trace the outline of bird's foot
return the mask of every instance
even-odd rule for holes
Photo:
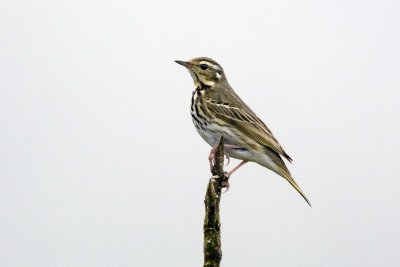
[[[210,168],[211,170],[215,162],[216,153],[217,149],[217,146],[211,149],[208,159],[210,164]],[[239,146],[230,144],[224,144],[224,149],[240,148]],[[230,162],[230,155],[226,152],[224,150],[224,154],[225,156],[227,161],[226,166],[228,166]]]
[[[215,162],[216,153],[217,147],[213,147],[211,150],[209,155],[208,158],[210,166],[210,170],[212,170],[212,168]]]
[[[215,147],[211,149],[210,153],[208,158],[210,166],[210,169],[212,169],[212,168],[215,163],[215,159],[216,155],[217,147]],[[224,154],[227,160],[227,162],[226,167],[230,162],[230,158],[229,153],[228,155],[225,151]]]
[[[227,160],[227,162],[225,166],[229,166],[228,165],[230,162],[230,158],[229,154],[225,153],[225,156]]]
[[[226,193],[228,191],[230,187],[229,180],[230,176],[228,172],[224,172],[223,175],[221,183],[221,188],[225,188],[226,190],[221,193]]]
[[[229,179],[230,177],[228,172],[224,172],[222,176],[216,175],[215,175],[210,178],[214,181],[212,182],[215,183],[218,185],[219,189],[227,189],[221,193],[226,193],[229,189],[230,188]]]

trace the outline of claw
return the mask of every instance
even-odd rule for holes
[[[230,162],[230,157],[226,152],[225,154],[227,161],[226,165],[224,166],[228,166],[228,165]]]
[[[227,189],[221,193],[225,193],[228,192],[229,188],[230,188],[230,186],[229,182],[226,182],[225,186],[223,188]]]
[[[225,172],[224,171],[223,178],[224,179],[221,185],[223,186],[221,187],[227,189],[221,193],[226,193],[229,189],[230,188],[229,179],[230,175],[229,177],[229,173]]]

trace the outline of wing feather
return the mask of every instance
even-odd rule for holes
[[[271,149],[277,153],[283,156],[291,162],[292,160],[288,154],[284,150],[272,133],[262,121],[257,117],[253,111],[251,111],[245,104],[244,108],[240,108],[227,103],[217,101],[207,98],[205,102],[208,109],[213,111],[213,114],[219,119],[232,124],[236,126],[243,134],[261,144]]]

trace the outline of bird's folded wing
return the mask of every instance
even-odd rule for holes
[[[287,154],[268,128],[249,108],[239,108],[223,102],[219,102],[211,99],[206,99],[206,104],[208,109],[213,111],[216,117],[221,120],[231,124],[237,127],[243,134],[261,144],[271,149],[277,153],[283,156],[291,162],[292,160],[288,154]]]

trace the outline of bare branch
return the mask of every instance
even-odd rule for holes
[[[203,226],[204,242],[204,267],[219,267],[222,256],[221,243],[220,222],[219,207],[222,188],[228,187],[228,181],[229,177],[223,169],[224,163],[224,141],[222,136],[216,151],[214,164],[211,171],[213,175],[209,181],[205,198],[205,210],[206,212]]]

